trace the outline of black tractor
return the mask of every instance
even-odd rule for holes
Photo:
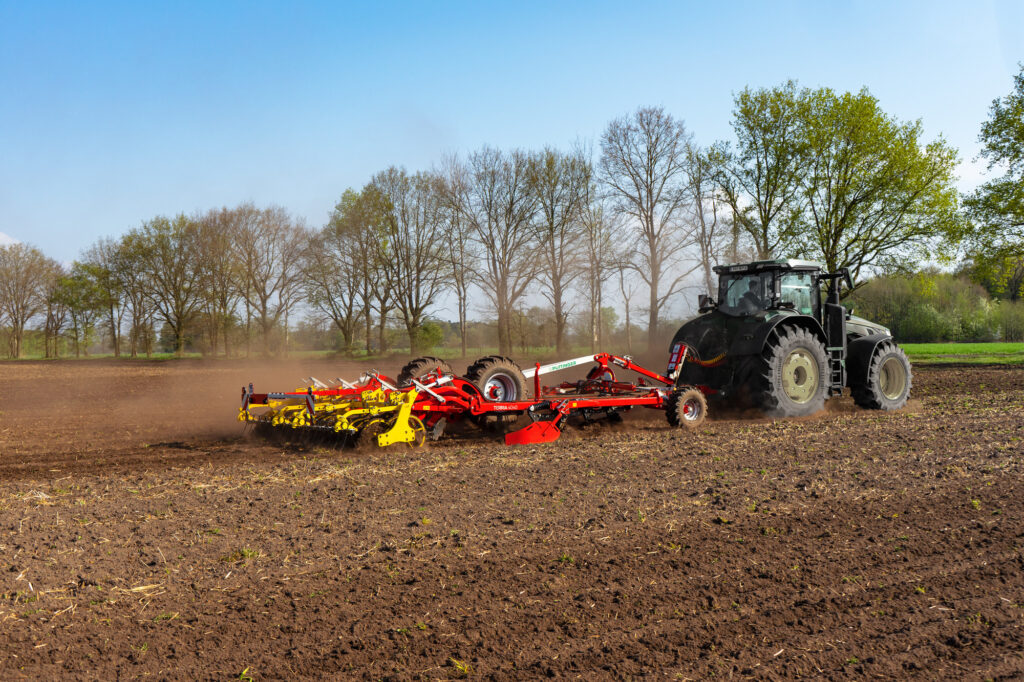
[[[699,299],[699,316],[682,325],[672,341],[668,374],[680,386],[698,386],[713,399],[757,407],[770,416],[804,416],[822,409],[826,398],[841,395],[847,386],[856,404],[867,409],[897,410],[905,405],[911,388],[912,374],[909,361],[886,328],[853,315],[840,303],[840,286],[853,288],[848,269],[826,274],[819,263],[796,260],[773,260],[714,267],[719,277],[718,301],[702,294]]]

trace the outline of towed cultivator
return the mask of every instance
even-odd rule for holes
[[[695,430],[706,419],[707,403],[699,388],[673,385],[686,358],[685,349],[677,350],[670,361],[669,378],[645,369],[628,358],[602,353],[523,370],[510,359],[491,355],[475,361],[462,376],[457,376],[445,361],[432,357],[417,358],[404,367],[396,381],[375,371],[365,372],[355,383],[337,379],[329,385],[310,376],[305,387],[286,393],[255,393],[252,384],[243,389],[239,420],[265,428],[294,429],[340,437],[341,441],[368,443],[384,447],[395,444],[423,445],[427,438],[439,439],[448,424],[469,420],[485,430],[503,433],[506,445],[555,441],[566,422],[585,423],[621,420],[621,413],[636,407],[664,410],[670,425]],[[542,387],[541,375],[590,363],[594,363],[584,380]],[[635,383],[618,380],[616,370],[629,370],[641,376]],[[528,426],[518,424],[524,413],[529,419]]]

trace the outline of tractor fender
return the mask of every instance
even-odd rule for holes
[[[846,366],[847,372],[847,384],[851,386],[866,383],[872,358],[878,345],[884,342],[893,340],[890,335],[878,333],[861,337],[849,342],[847,352]]]
[[[826,344],[825,335],[821,325],[815,318],[805,315],[778,315],[765,321],[750,333],[738,335],[730,347],[729,354],[733,356],[754,355],[760,355],[771,333],[783,325],[805,329]]]

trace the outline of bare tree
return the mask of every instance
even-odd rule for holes
[[[53,262],[35,247],[20,243],[5,246],[0,246],[0,313],[10,327],[9,352],[12,358],[22,357],[24,333],[27,324],[45,309],[48,277],[53,270]]]
[[[717,180],[720,169],[712,154],[693,145],[687,147],[687,169],[685,191],[691,212],[692,234],[703,275],[705,290],[710,293],[715,292],[716,282],[713,269],[730,249],[733,235],[729,220],[722,215],[727,205],[720,194]]]
[[[233,242],[240,231],[239,225],[252,207],[244,205],[235,209],[222,208],[209,211],[198,219],[197,253],[202,281],[203,305],[206,314],[211,353],[216,356],[218,349],[218,335],[222,340],[225,357],[230,355],[231,331],[241,293],[238,284],[240,274]]]
[[[589,191],[590,200],[585,203],[582,216],[584,255],[582,290],[589,307],[588,315],[591,352],[595,352],[602,347],[604,326],[602,322],[603,294],[606,280],[614,268],[614,244],[612,214],[596,194],[595,188],[591,187]]]
[[[388,278],[392,284],[394,305],[401,314],[409,337],[411,353],[415,355],[421,353],[421,326],[429,309],[446,286],[448,271],[442,239],[445,225],[442,210],[442,193],[438,180],[433,174],[421,172],[411,176],[403,169],[391,167],[373,177],[372,183],[386,199],[390,208],[385,221],[385,239],[381,241],[381,268],[389,273]]]
[[[385,223],[390,207],[386,199],[375,185],[368,184],[360,191],[346,190],[332,212],[328,227],[351,244],[356,255],[354,266],[358,269],[354,279],[358,284],[358,294],[365,333],[365,349],[368,355],[372,349],[372,332],[373,312],[378,312],[378,334],[381,353],[386,349],[386,327],[387,315],[393,308],[391,271],[386,269],[380,255],[385,251],[382,244],[386,239]]]
[[[352,225],[342,220],[336,221],[332,217],[331,221],[315,236],[307,250],[304,283],[308,302],[327,316],[342,335],[345,353],[354,350],[355,335],[361,308],[362,263],[363,255],[358,248],[358,241],[349,232]],[[344,197],[338,206],[345,202]],[[353,194],[350,190],[345,196]]]
[[[636,268],[635,261],[635,253],[628,251],[621,253],[614,266],[621,296],[624,304],[625,328],[627,352],[633,353],[631,316],[632,300],[636,293],[638,287],[635,275]]]
[[[285,328],[281,348],[287,353],[287,316],[302,292],[301,266],[308,235],[305,229],[294,221],[283,208],[275,207],[259,210],[248,204],[238,208],[248,214],[241,222],[233,244],[239,267],[240,285],[239,290],[255,315],[260,328],[263,354],[270,354],[274,348],[272,341],[273,331],[282,321]]]
[[[615,201],[616,209],[631,220],[638,233],[636,272],[649,287],[648,326],[648,348],[656,346],[660,310],[678,290],[688,273],[672,273],[690,239],[680,231],[680,214],[688,199],[683,189],[687,168],[686,152],[690,137],[683,124],[659,107],[637,109],[634,115],[613,120],[603,134],[601,163],[602,177]]]
[[[465,196],[468,184],[467,172],[465,167],[454,157],[446,159],[438,176],[443,198],[441,208],[444,221],[444,229],[442,238],[446,247],[442,253],[447,262],[450,279],[449,288],[455,294],[460,335],[461,357],[466,359],[468,350],[467,345],[468,323],[467,319],[469,292],[474,277],[473,266],[479,255],[474,248],[475,244],[470,238],[470,232],[467,219],[460,207],[460,200]]]
[[[581,153],[564,154],[548,148],[532,159],[530,170],[530,182],[538,202],[538,217],[535,226],[541,264],[538,274],[542,294],[553,307],[556,349],[560,353],[565,351],[565,331],[570,311],[567,298],[574,281],[583,273],[580,260],[584,251],[582,215],[591,179],[591,165]]]
[[[535,277],[536,270],[534,233],[532,225],[537,209],[537,199],[529,184],[529,155],[520,151],[504,153],[486,146],[469,157],[464,191],[459,200],[459,205],[473,239],[481,246],[482,263],[477,266],[475,273],[479,287],[490,300],[497,314],[499,352],[506,355],[512,351],[512,317],[518,303]]]

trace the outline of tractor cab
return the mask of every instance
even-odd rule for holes
[[[717,266],[713,269],[719,276],[718,304],[703,297],[701,304],[701,312],[716,308],[723,314],[736,317],[754,315],[775,310],[787,310],[821,319],[821,303],[818,278],[822,268],[817,262],[790,260],[761,261],[741,265]]]

